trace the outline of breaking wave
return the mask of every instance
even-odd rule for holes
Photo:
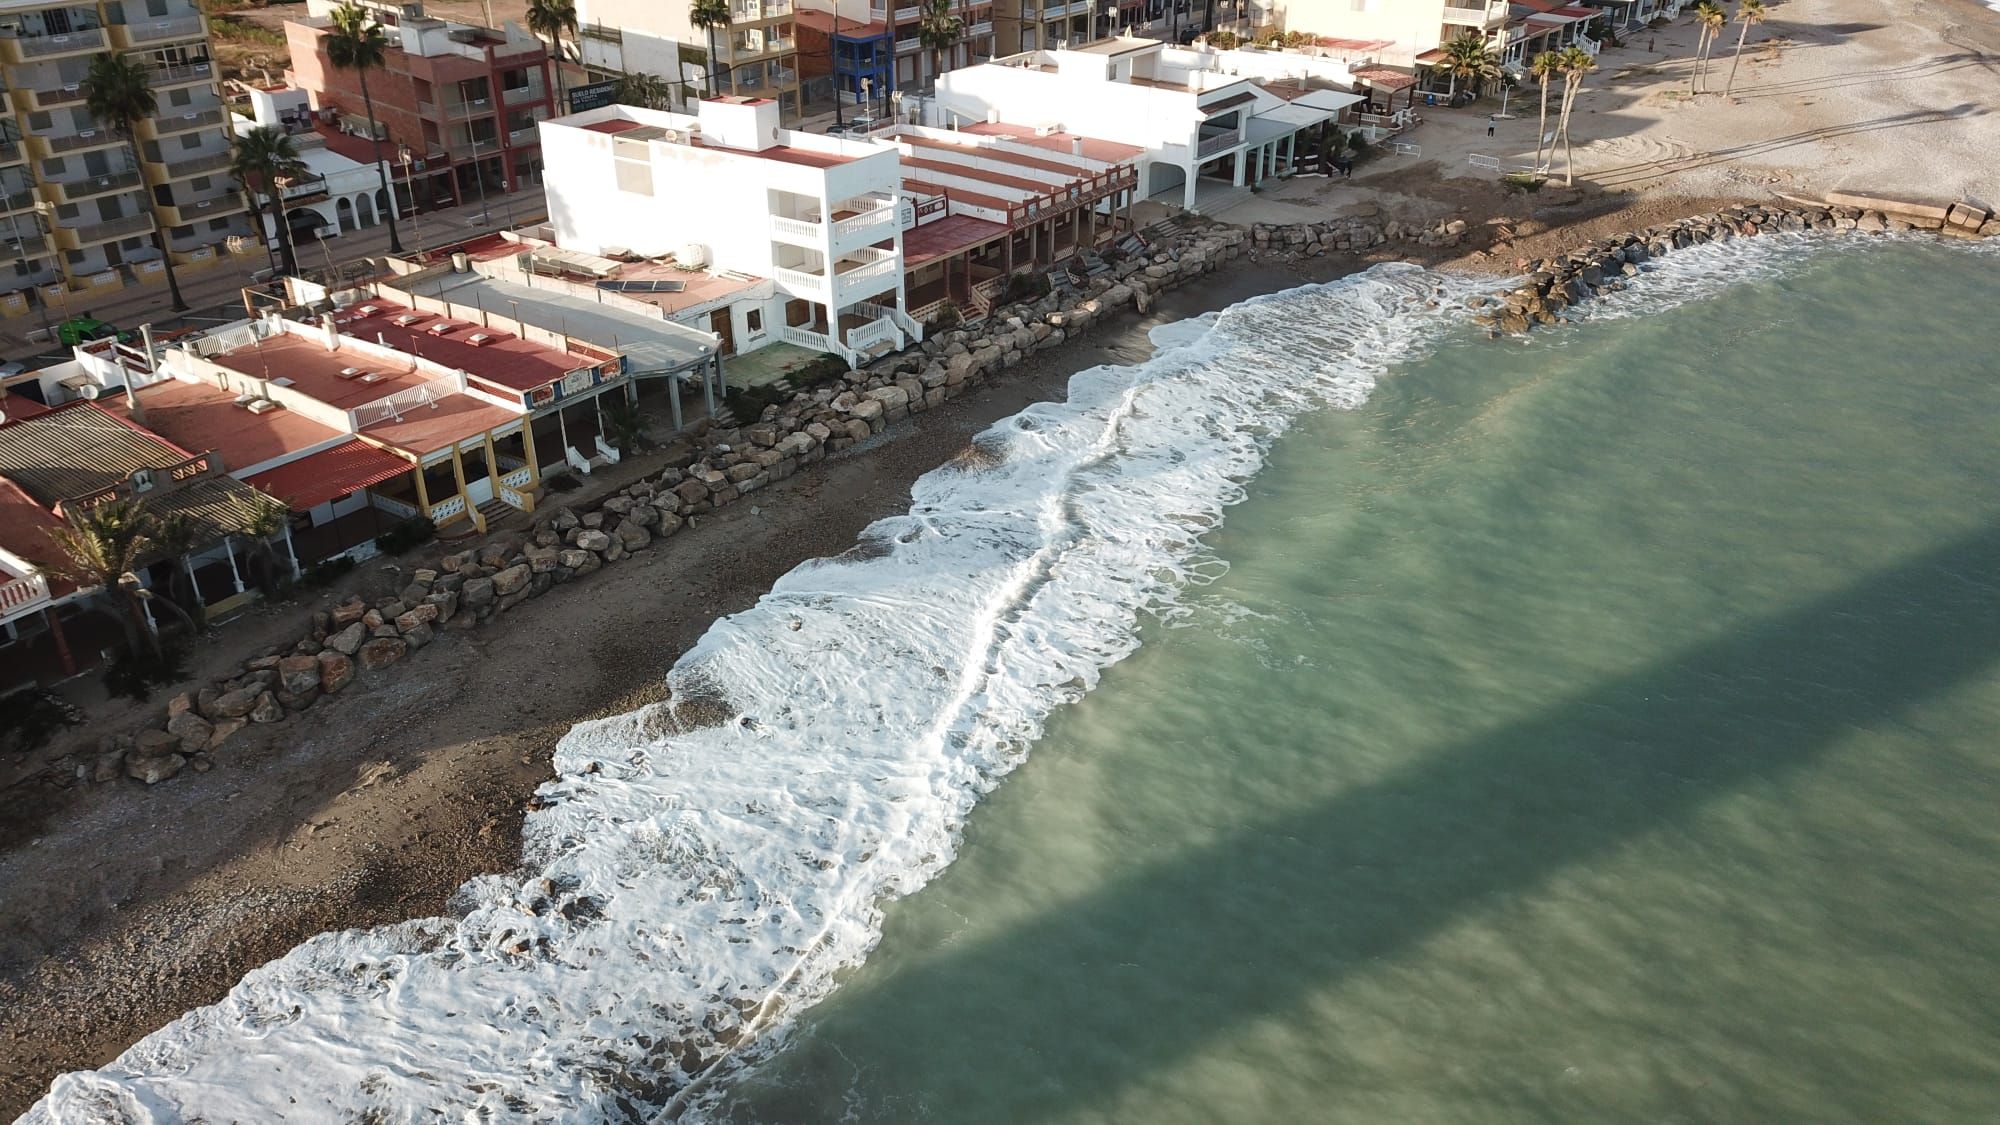
[[[779,1029],[874,947],[885,901],[915,891],[949,864],[969,810],[1026,755],[1050,712],[1093,688],[1103,669],[1135,650],[1142,614],[1171,615],[1178,592],[1218,571],[1200,544],[1261,465],[1268,445],[1303,410],[1359,405],[1384,369],[1432,347],[1465,321],[1459,299],[1488,283],[1441,278],[1411,265],[1385,265],[1336,282],[1286,291],[1156,330],[1151,360],[1076,374],[1066,402],[1037,404],[979,434],[973,451],[917,481],[908,513],[873,524],[848,555],[801,564],[749,610],[717,622],[667,674],[672,701],[571,730],[525,829],[525,874],[477,879],[461,891],[462,916],[319,936],[247,976],[221,1003],[184,1015],[98,1071],[62,1075],[25,1122],[634,1120],[655,1116],[728,1053]],[[1739,267],[1752,277],[1783,244],[1702,248],[1707,284]],[[1677,286],[1679,254],[1658,272]]]

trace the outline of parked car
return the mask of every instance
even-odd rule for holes
[[[25,373],[28,369],[25,364],[19,361],[5,361],[0,363],[0,380]]]
[[[75,346],[96,340],[115,339],[121,342],[129,342],[133,337],[132,333],[121,330],[110,324],[85,314],[65,321],[56,327],[57,340],[65,346]]]

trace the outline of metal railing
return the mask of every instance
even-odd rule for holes
[[[66,201],[75,201],[107,193],[130,190],[143,184],[142,174],[136,170],[132,170],[72,181],[58,181],[53,184]]]
[[[214,73],[212,62],[203,61],[163,67],[152,67],[147,70],[149,84],[155,86],[165,86],[176,85],[187,82],[213,79]]]
[[[1201,139],[1197,142],[1196,151],[1197,159],[1207,159],[1236,146],[1242,142],[1244,133],[1239,129]]]
[[[107,129],[95,129],[64,136],[50,136],[39,138],[45,143],[52,153],[62,153],[123,142],[118,135]]]
[[[152,230],[154,226],[152,217],[147,215],[133,215],[80,226],[58,226],[58,236],[66,232],[77,245],[89,244]]]
[[[151,161],[164,170],[165,177],[171,181],[227,170],[232,162],[232,155],[227,150],[173,162]]]
[[[212,108],[169,116],[164,114],[146,120],[154,135],[172,135],[200,128],[221,125],[224,119],[224,111],[220,108]]]
[[[504,103],[511,106],[531,102],[545,100],[548,95],[548,88],[537,83],[526,86],[503,90],[502,99]]]
[[[0,141],[0,164],[9,164],[17,162],[24,158],[17,140]]]
[[[0,260],[8,261],[41,256],[48,251],[48,237],[38,234],[15,238],[10,230],[0,240]]]
[[[37,108],[48,108],[82,102],[86,96],[79,83],[48,90],[37,90],[32,93]]]
[[[34,209],[37,202],[37,196],[34,188],[30,187],[0,198],[0,215],[10,214],[14,212]]]
[[[533,127],[523,129],[513,130],[508,133],[508,139],[511,146],[517,146],[536,142],[538,138],[538,129]]]
[[[44,56],[86,50],[100,50],[105,46],[106,36],[103,28],[88,28],[52,35],[7,37],[15,50],[24,58]]]
[[[195,36],[205,34],[205,25],[202,16],[196,14],[178,18],[157,20],[122,25],[124,37],[130,42],[137,43]]]

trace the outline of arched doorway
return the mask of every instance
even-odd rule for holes
[[[357,226],[365,228],[375,225],[377,220],[374,207],[366,194],[356,196],[354,200]]]
[[[355,225],[353,205],[350,199],[343,197],[337,201],[336,209],[338,225],[343,233],[355,229]]]

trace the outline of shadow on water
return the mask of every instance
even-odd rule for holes
[[[1022,1080],[1005,1100],[951,1097],[953,1115],[1023,1120],[1104,1110],[1131,1086],[1266,1017],[1289,1012],[1304,994],[1406,951],[1464,914],[1533,890],[1557,872],[1672,822],[1708,799],[1750,781],[1806,765],[1851,728],[1891,718],[1987,670],[2000,656],[2000,527],[1959,539],[1840,591],[1607,682],[1531,718],[1434,752],[1390,777],[1159,862],[1142,864],[1088,896],[985,941],[943,947],[882,979],[856,981],[829,1003],[827,1041],[802,1035],[771,1070],[808,1078],[797,1088],[779,1074],[736,1074],[752,1114],[787,1121],[818,1113],[854,1071],[837,1046],[838,1028],[867,1027],[869,1041],[921,1045],[951,1028],[953,1056],[1005,1058]],[[998,994],[1012,981],[1035,1002],[975,1007],[965,999]],[[1345,925],[1326,926],[1326,902],[1357,904]],[[1298,901],[1299,871],[1319,871],[1314,902]],[[1222,909],[1162,912],[1159,903],[1228,904]],[[1098,982],[1088,989],[1053,985],[1081,978]]]

